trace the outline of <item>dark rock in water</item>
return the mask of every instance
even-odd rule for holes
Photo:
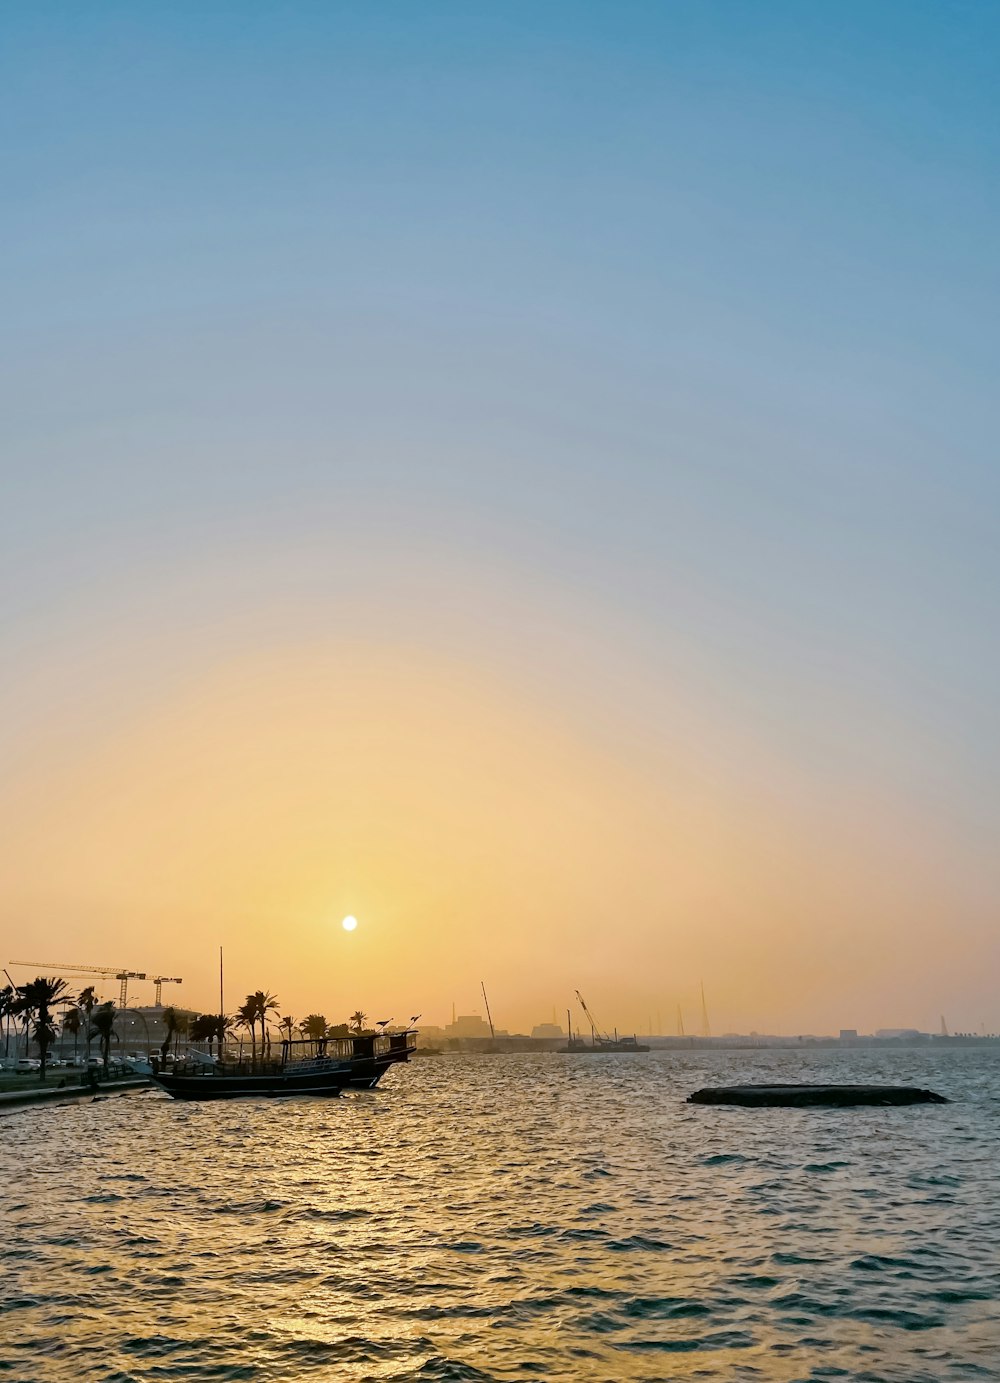
[[[901,1086],[795,1084],[774,1084],[725,1087],[706,1087],[688,1096],[688,1103],[737,1105],[747,1107],[876,1106],[897,1106],[924,1103],[948,1103],[947,1098],[927,1089]]]

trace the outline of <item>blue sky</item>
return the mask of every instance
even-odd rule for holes
[[[0,627],[10,655],[0,744],[21,763],[80,704],[102,723],[179,666],[346,622],[450,649],[526,689],[620,728],[638,719],[644,744],[667,734],[654,707],[676,695],[703,708],[712,744],[749,745],[783,763],[805,796],[832,784],[914,818],[913,830],[982,904],[999,882],[987,855],[996,830],[998,543],[997,403],[998,11],[987,4],[298,4],[8,5],[0,19],[0,151],[3,181],[3,481]]]

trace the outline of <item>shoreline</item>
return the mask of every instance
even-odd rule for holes
[[[48,1087],[37,1089],[27,1089],[0,1093],[0,1114],[34,1105],[78,1101],[95,1098],[100,1095],[150,1087],[151,1083],[148,1077],[132,1076],[99,1084],[95,1087],[81,1086]]]

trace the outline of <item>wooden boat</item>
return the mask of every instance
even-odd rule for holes
[[[388,1034],[362,1034],[348,1039],[283,1040],[280,1056],[216,1061],[196,1053],[170,1071],[155,1071],[150,1078],[174,1098],[186,1100],[214,1100],[240,1097],[337,1096],[345,1089],[374,1089],[391,1066],[407,1061],[415,1049],[415,1030]]]

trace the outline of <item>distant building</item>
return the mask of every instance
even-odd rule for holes
[[[534,1039],[553,1040],[562,1039],[566,1036],[560,1024],[554,1023],[546,1022],[535,1025],[532,1029],[531,1036]]]
[[[478,1014],[471,1015],[458,1015],[445,1029],[446,1038],[490,1038],[491,1032],[488,1023]]]
[[[885,1039],[918,1039],[923,1038],[928,1035],[915,1029],[889,1028],[876,1030],[875,1037]]]
[[[839,1033],[839,1039],[842,1041],[856,1040],[858,1037],[858,1031],[855,1029],[841,1029]]]

